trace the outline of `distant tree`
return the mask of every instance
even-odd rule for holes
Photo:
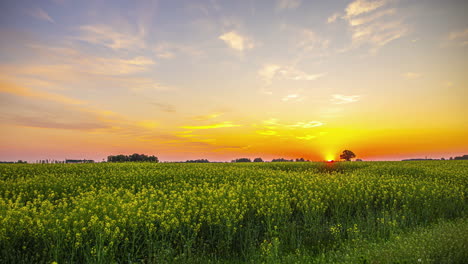
[[[195,160],[187,160],[186,163],[208,163],[210,162],[206,159],[199,159]]]
[[[449,160],[453,160],[453,157],[450,157]]]
[[[441,160],[445,160],[444,156],[443,158],[442,156]]]
[[[296,160],[294,161],[299,162],[305,162],[305,159],[303,158],[296,158]]]
[[[345,159],[343,160],[349,161],[353,158],[357,157],[356,156],[352,151],[348,150],[344,150],[342,154],[340,155],[340,159]]]
[[[270,162],[293,162],[293,160],[291,160],[293,159],[289,160],[282,158],[277,158],[279,159],[274,159]]]
[[[250,162],[252,161],[248,158],[238,158],[240,159],[236,159],[231,162],[237,162],[235,163],[240,162]]]
[[[357,159],[354,161],[364,161],[361,159]]]
[[[462,155],[464,156],[460,156],[454,157],[454,160],[468,160],[468,155]]]
[[[264,162],[262,158],[258,157],[260,158],[256,158],[252,161],[255,162]]]
[[[107,157],[107,161],[110,162],[155,162],[159,162],[158,158],[156,156],[152,155],[153,156],[148,156],[144,154],[139,154],[135,153],[131,155],[121,155],[123,154],[117,155],[111,155]]]

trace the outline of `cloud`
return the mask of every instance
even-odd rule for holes
[[[300,6],[301,2],[301,0],[277,0],[276,6],[276,10],[294,9],[298,8]]]
[[[242,125],[233,124],[233,123],[229,121],[224,121],[226,122],[212,124],[208,125],[196,126],[183,126],[180,128],[189,129],[208,129],[221,128],[225,128],[238,127]]]
[[[467,46],[468,44],[468,28],[465,29],[460,31],[454,31],[450,32],[448,36],[448,40],[458,44],[460,46]]]
[[[136,34],[133,32],[119,32],[114,29],[118,27],[112,27],[107,25],[99,24],[97,25],[84,25],[79,27],[81,34],[78,36],[73,37],[73,38],[93,44],[100,45],[116,50],[125,49],[129,49],[144,48],[145,45],[143,40],[141,34]]]
[[[344,104],[356,102],[359,100],[360,96],[361,95],[354,95],[348,96],[339,94],[335,94],[331,96],[334,97],[330,100],[335,104]]]
[[[336,21],[341,15],[342,14],[338,13],[339,12],[333,14],[327,18],[327,23],[332,23]]]
[[[257,130],[256,133],[262,135],[270,136],[274,136],[277,135],[277,132],[272,130]]]
[[[80,100],[75,99],[58,94],[35,90],[25,87],[19,86],[15,84],[3,81],[0,81],[0,93],[5,93],[17,96],[28,97],[36,99],[51,101],[60,103],[76,105],[85,104],[85,102]]]
[[[176,107],[170,104],[165,103],[153,102],[154,103],[150,103],[150,104],[155,106],[160,110],[164,112],[166,112],[171,113],[176,112]]]
[[[308,29],[297,29],[295,30],[299,38],[297,42],[296,46],[302,50],[302,51],[309,52],[316,49],[324,49],[328,48],[329,44],[329,40],[321,37],[315,32]]]
[[[299,95],[297,94],[290,94],[282,98],[282,101],[286,101],[293,100],[293,99],[297,100],[299,99]]]
[[[100,121],[100,117],[104,112],[92,111],[86,110],[88,103],[68,97],[56,94],[35,90],[9,83],[0,82],[0,93],[4,93],[0,98],[0,112],[2,113],[0,120],[5,124],[27,127],[78,130],[91,130],[107,128],[110,126]]]
[[[353,26],[357,26],[370,23],[376,20],[385,16],[392,15],[396,14],[396,9],[394,8],[390,8],[392,9],[383,10],[379,12],[375,12],[371,14],[368,16],[353,18],[351,18],[348,20],[350,25]]]
[[[281,66],[274,64],[266,64],[268,65],[264,65],[258,72],[258,76],[264,81],[266,85],[270,85],[272,81],[279,69],[281,69]]]
[[[373,11],[383,6],[388,2],[384,0],[376,1],[356,0],[355,1],[349,4],[346,9],[346,17],[349,17],[348,18],[363,14]]]
[[[271,85],[274,78],[293,80],[298,81],[310,81],[315,80],[325,75],[326,73],[311,74],[296,69],[296,68],[289,66],[282,66],[275,64],[266,64],[257,73],[259,77],[267,86]]]
[[[55,22],[43,9],[39,8],[35,8],[28,11],[28,14],[37,19],[47,21],[51,23],[55,23]]]
[[[261,125],[254,125],[254,127],[262,128],[255,131],[257,134],[265,136],[279,136],[283,138],[297,139],[306,140],[310,140],[318,136],[310,134],[311,129],[316,129],[316,128],[324,125],[324,123],[319,121],[311,121],[297,122],[292,124],[288,124],[280,123],[278,119],[272,118],[263,121]]]
[[[37,71],[41,68],[52,70],[56,67],[58,71],[64,71],[68,70],[76,72],[81,72],[99,75],[125,75],[143,72],[156,63],[151,58],[140,56],[126,58],[93,56],[72,48],[54,47],[35,45],[30,45],[30,47],[43,56],[47,56],[50,63],[49,65],[45,65],[35,66]],[[25,66],[28,68],[32,69],[32,66]]]
[[[317,136],[315,135],[306,135],[304,136],[300,136],[296,137],[297,139],[304,140],[311,140],[317,138]]]
[[[230,31],[219,36],[219,39],[224,41],[229,47],[235,50],[242,51],[254,48],[254,43],[247,37],[243,36],[238,33],[234,31]]]
[[[402,75],[407,79],[416,79],[421,77],[422,75],[423,74],[412,72],[407,72]]]
[[[154,49],[154,51],[157,57],[163,59],[172,59],[181,54],[186,55],[193,57],[198,57],[202,55],[203,53],[201,50],[195,47],[173,43],[164,42],[157,45]]]
[[[211,114],[205,115],[194,116],[193,119],[197,121],[203,121],[207,120],[214,119],[224,114],[225,113],[220,112],[216,112]]]
[[[408,26],[403,23],[403,19],[399,16],[396,8],[388,7],[386,6],[395,1],[389,1],[383,0],[377,1],[355,0],[345,8],[345,15],[341,17],[347,21],[351,34],[352,43],[350,47],[343,49],[345,51],[360,47],[364,45],[370,46],[370,52],[376,52],[381,47],[408,34],[409,30]]]
[[[311,121],[307,122],[297,122],[296,124],[290,125],[288,126],[290,127],[307,128],[311,128],[321,126],[323,125],[323,123],[318,121]]]

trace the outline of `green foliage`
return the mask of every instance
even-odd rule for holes
[[[386,254],[397,252],[394,262],[405,262],[414,251],[428,262],[442,262],[446,259],[457,259],[458,242],[466,240],[466,224],[462,226],[465,232],[457,231],[460,223],[443,225],[426,234],[423,228],[434,223],[467,217],[468,161],[421,161],[417,162],[305,163],[219,163],[213,164],[165,163],[41,164],[0,164],[0,263],[102,263],[233,262],[301,262],[332,259],[345,255],[361,257],[371,262]],[[437,246],[433,239],[456,241]],[[373,242],[390,244],[368,248]],[[421,235],[404,235],[421,229]],[[428,250],[417,249],[419,244],[428,246]],[[444,230],[448,231],[446,236],[439,235]]]

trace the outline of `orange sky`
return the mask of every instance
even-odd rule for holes
[[[465,16],[468,4],[457,1],[338,1],[321,3],[296,0],[272,1],[141,1],[131,4],[114,2],[25,1],[2,5],[0,27],[2,37],[0,41],[0,160],[83,159],[101,160],[109,155],[140,153],[157,156],[164,161],[181,161],[189,159],[206,158],[212,161],[227,161],[242,157],[271,159],[275,158],[338,159],[341,150],[352,149],[363,160],[398,160],[404,158],[447,158],[468,153],[468,119],[465,114],[468,88],[468,23]]]

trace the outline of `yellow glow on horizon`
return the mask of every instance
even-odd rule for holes
[[[327,161],[331,161],[336,159],[335,158],[333,154],[328,154],[325,156],[325,160]]]

